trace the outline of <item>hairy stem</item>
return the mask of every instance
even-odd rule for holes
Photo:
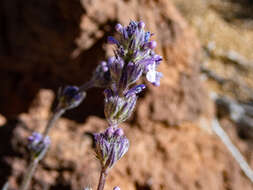
[[[27,190],[30,184],[31,179],[37,167],[40,160],[44,158],[45,152],[40,154],[42,155],[36,158],[33,158],[24,177],[23,182],[22,182],[20,190]],[[48,134],[50,130],[54,125],[55,123],[61,116],[65,111],[65,109],[56,109],[56,110],[53,114],[49,120],[45,129],[43,133],[43,135],[45,138]],[[46,149],[45,151],[47,151]]]
[[[49,120],[45,129],[43,133],[43,135],[45,138],[48,134],[50,130],[54,125],[55,123],[61,116],[65,111],[64,109],[57,109],[54,113]]]
[[[36,158],[32,160],[29,166],[25,175],[22,183],[21,186],[20,190],[27,190],[30,184],[31,179],[35,171],[37,166],[38,166],[39,160],[40,159],[36,159]]]
[[[79,91],[82,92],[87,90],[92,87],[93,87],[94,83],[93,80],[91,80],[85,83],[79,87]]]
[[[97,190],[103,190],[104,189],[105,181],[106,183],[106,178],[108,174],[108,170],[106,169],[102,169],[100,175],[100,177],[98,186]]]

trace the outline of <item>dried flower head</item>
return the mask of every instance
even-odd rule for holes
[[[33,132],[31,136],[28,137],[28,143],[29,141],[28,148],[31,152],[33,156],[33,157],[41,159],[45,154],[50,145],[50,140],[49,136],[43,137],[40,133],[34,132]]]
[[[129,146],[129,142],[121,128],[118,128],[108,127],[105,132],[101,133],[94,134],[94,136],[96,147],[95,149],[97,157],[100,161],[103,168],[103,169],[107,169],[112,168],[117,161],[121,158],[122,158],[124,154],[128,151]]]
[[[58,108],[61,109],[65,109],[65,110],[74,108],[80,105],[80,104],[83,100],[85,98],[86,94],[85,92],[80,92],[78,87],[74,86],[67,86],[63,89],[60,89],[58,95],[59,102],[58,104]]]

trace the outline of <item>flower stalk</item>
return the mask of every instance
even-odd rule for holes
[[[31,182],[32,177],[34,174],[39,163],[45,156],[45,155],[49,148],[50,144],[51,143],[48,135],[50,131],[53,127],[57,121],[67,110],[72,109],[80,105],[80,104],[83,100],[85,98],[86,94],[85,92],[81,92],[78,87],[72,86],[68,86],[63,89],[64,90],[60,89],[59,91],[58,98],[58,104],[53,114],[49,120],[42,134],[35,132],[28,138],[29,143],[28,146],[29,150],[30,148],[31,156],[31,161],[24,177],[21,185],[20,190],[26,190],[28,189]]]
[[[45,129],[43,133],[43,135],[44,137],[48,135],[49,133],[49,132],[55,124],[58,119],[64,114],[66,110],[62,109],[57,109],[53,114],[49,120]]]
[[[103,190],[105,185],[106,180],[108,173],[108,169],[106,169],[102,168],[100,175],[99,182],[97,190]]]
[[[38,158],[34,158],[30,163],[28,168],[27,171],[27,172],[24,177],[23,181],[21,185],[20,190],[27,190],[30,184],[31,180],[31,179],[33,175],[34,174],[39,162],[39,159]]]
[[[137,22],[131,21],[128,26],[124,27],[120,23],[115,26],[116,31],[121,35],[119,40],[111,36],[108,37],[108,43],[115,45],[114,56],[110,57],[107,62],[103,61],[98,65],[93,78],[97,81],[96,85],[102,87],[106,88],[104,92],[105,97],[104,102],[104,113],[109,126],[104,132],[95,134],[94,137],[96,146],[95,150],[97,157],[99,160],[102,168],[98,185],[97,190],[103,190],[109,170],[115,165],[117,161],[123,157],[128,150],[129,146],[129,142],[122,129],[117,126],[125,121],[132,115],[138,98],[137,94],[143,91],[145,84],[135,85],[142,75],[146,75],[146,79],[154,85],[159,87],[162,74],[156,70],[162,58],[153,51],[157,44],[155,41],[151,41],[150,38],[152,34],[144,30],[145,25],[144,22]],[[119,187],[115,187],[114,190],[119,190]]]

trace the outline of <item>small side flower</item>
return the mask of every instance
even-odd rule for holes
[[[74,86],[67,86],[63,89],[60,89],[58,93],[58,101],[59,101],[58,105],[58,109],[69,110],[67,109],[72,109],[80,105],[80,104],[86,96],[86,92],[80,92],[78,87]]]

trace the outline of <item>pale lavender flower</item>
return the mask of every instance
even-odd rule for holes
[[[63,89],[60,89],[58,93],[58,98],[59,102],[58,105],[58,109],[62,109],[66,110],[74,108],[80,105],[80,104],[83,100],[85,98],[86,94],[85,92],[80,92],[78,87],[74,86],[68,86]]]
[[[146,76],[147,80],[156,86],[159,86],[160,84],[160,78],[163,76],[161,72],[157,72],[156,69],[156,63],[154,62],[152,63],[148,65],[147,64],[146,71]]]
[[[104,170],[112,168],[117,161],[121,158],[122,158],[124,154],[128,151],[129,146],[129,142],[125,135],[124,134],[123,130],[120,128],[114,129],[116,128],[110,127],[108,128],[107,128],[105,132],[101,133],[94,134],[94,137],[96,146],[95,151],[98,159],[99,159]]]
[[[121,187],[117,186],[112,189],[114,190],[120,190],[120,188]]]

